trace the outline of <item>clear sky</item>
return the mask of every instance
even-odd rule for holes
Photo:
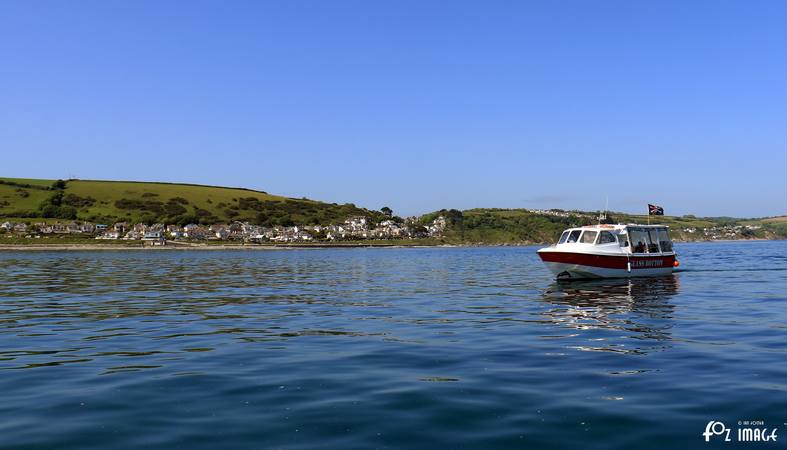
[[[0,176],[168,181],[249,187],[279,194],[378,208],[388,205],[403,216],[444,208],[503,207],[599,209],[608,197],[611,210],[642,212],[648,202],[662,204],[668,214],[758,216],[787,214],[787,2],[779,1],[383,1],[20,1],[0,1]]]

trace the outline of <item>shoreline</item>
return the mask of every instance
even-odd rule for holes
[[[356,248],[439,248],[464,247],[464,245],[442,244],[429,245],[421,244],[406,245],[400,244],[378,244],[374,245],[364,244],[349,244],[339,245],[335,244],[323,245],[314,244],[310,245],[202,245],[176,245],[154,246],[140,246],[104,244],[103,245],[87,244],[0,244],[0,252],[7,251],[207,251],[234,250],[251,250],[255,251],[276,250],[330,249],[339,248],[351,249]]]
[[[383,243],[371,244],[367,243],[325,244],[295,244],[277,245],[255,244],[188,244],[182,243],[159,246],[130,245],[121,243],[113,244],[54,243],[50,244],[0,244],[0,252],[25,251],[212,251],[241,250],[263,251],[284,250],[322,249],[393,248],[468,248],[491,247],[528,247],[550,245],[546,243],[524,243],[517,243],[490,244],[476,243],[450,244],[445,243],[433,244],[415,243],[411,244],[401,243]],[[742,242],[757,242],[779,240],[775,239],[754,238],[750,239],[676,241],[675,244]]]

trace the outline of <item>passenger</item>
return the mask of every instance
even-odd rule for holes
[[[640,241],[639,241],[634,248],[634,253],[644,253],[645,251],[645,246],[644,242]]]

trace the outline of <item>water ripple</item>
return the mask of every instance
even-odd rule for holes
[[[586,448],[588,442],[604,442],[604,448],[694,447],[707,420],[761,419],[775,423],[787,417],[783,397],[787,368],[778,363],[787,352],[784,280],[775,275],[787,269],[787,244],[769,243],[687,244],[679,246],[683,270],[666,278],[555,283],[530,248],[422,249],[355,249],[254,252],[1,252],[0,256],[0,434],[10,448],[159,448],[468,447],[472,448],[543,447]]]

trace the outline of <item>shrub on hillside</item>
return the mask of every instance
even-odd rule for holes
[[[56,206],[51,204],[44,206],[41,210],[41,217],[48,218],[56,218],[60,219],[73,220],[77,218],[77,211],[74,207],[70,206]]]
[[[73,194],[68,194],[62,197],[62,204],[68,205],[77,208],[93,206],[96,201],[93,197],[81,197],[77,195]]]
[[[184,205],[188,205],[189,203],[190,202],[186,199],[182,197],[174,197],[170,199],[169,202],[174,203],[178,203]]]
[[[115,202],[115,207],[119,209],[128,210],[138,210],[159,215],[164,213],[164,205],[161,201],[149,200],[129,199],[123,198]]]
[[[170,200],[164,207],[164,213],[169,216],[179,216],[187,213],[187,209],[179,203]]]

